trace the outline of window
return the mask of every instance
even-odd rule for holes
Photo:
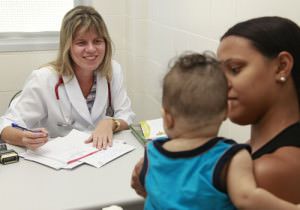
[[[83,0],[0,0],[0,51],[23,51],[46,50],[54,50],[58,48],[59,32],[62,19],[66,12],[75,6],[80,4],[87,5],[91,5],[91,1]]]

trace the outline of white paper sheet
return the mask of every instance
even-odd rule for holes
[[[71,169],[80,165],[84,163],[83,162],[77,161],[70,164],[67,164],[53,159],[41,156],[31,152],[28,150],[27,152],[19,154],[22,157],[27,160],[36,162],[50,167],[58,170],[61,169]]]
[[[63,137],[59,137],[53,140],[48,142],[44,145],[41,147],[33,151],[30,151],[38,155],[62,162],[67,164],[69,162],[75,159],[79,159],[84,156],[92,153],[97,151],[98,149],[92,146],[92,144],[88,144],[84,143],[85,139],[86,141],[90,135],[90,134],[78,131],[73,129],[67,136]]]
[[[119,157],[135,149],[135,147],[131,145],[129,145],[117,140],[114,140],[112,147],[109,147],[105,150],[101,150],[94,154],[85,158],[81,159],[81,161],[90,165],[94,166],[98,168]]]
[[[109,147],[105,150],[99,150],[93,147],[92,144],[85,144],[84,141],[91,135],[77,130],[72,130],[67,136],[63,137],[59,137],[48,142],[41,147],[33,151],[28,149],[25,153],[20,154],[20,156],[27,160],[37,162],[55,169],[71,169],[83,163],[89,164],[98,168],[111,161],[135,149],[135,147],[131,145],[125,144],[125,140],[120,140],[114,139],[112,147]]]

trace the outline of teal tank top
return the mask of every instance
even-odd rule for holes
[[[247,144],[236,144],[234,141],[222,138],[214,138],[198,148],[189,151],[177,152],[171,152],[166,150],[161,146],[167,141],[154,141],[148,144],[145,153],[145,159],[140,178],[146,190],[147,194],[144,209],[147,210],[222,210],[231,210],[235,208],[231,202],[229,197],[223,189],[220,179],[221,172],[225,164],[241,149],[250,148]]]

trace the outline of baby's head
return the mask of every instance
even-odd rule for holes
[[[179,121],[190,127],[200,128],[204,128],[207,126],[217,126],[217,129],[226,117],[227,105],[227,81],[220,64],[212,55],[212,53],[206,53],[202,54],[196,53],[185,53],[178,58],[171,66],[170,70],[163,79],[163,89],[162,104],[164,111],[172,116],[177,121]]]

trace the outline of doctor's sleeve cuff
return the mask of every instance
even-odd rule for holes
[[[5,118],[6,117],[1,117],[0,120],[0,136],[1,136],[3,129],[7,127],[11,126],[12,121]]]

